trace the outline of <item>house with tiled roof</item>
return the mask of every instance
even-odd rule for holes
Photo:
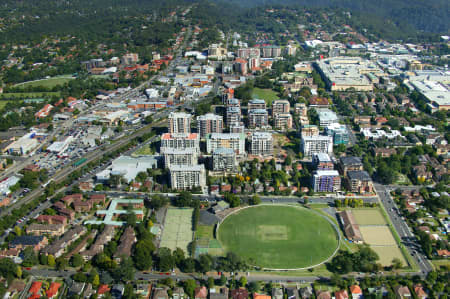
[[[231,298],[234,299],[248,299],[249,293],[248,295],[248,291],[244,288],[239,288],[237,289],[231,290]]]
[[[331,299],[331,293],[328,291],[316,291],[316,299]]]
[[[263,294],[255,293],[253,293],[253,299],[271,299],[271,296]]]
[[[350,289],[351,296],[352,294],[352,299],[362,299],[363,295],[363,293],[359,285],[352,285],[348,288]]]
[[[336,291],[335,294],[335,298],[338,299],[346,299],[350,298],[348,296],[348,294],[346,290],[339,290],[341,291]]]
[[[403,286],[399,285],[394,287],[394,292],[396,295],[398,299],[408,299],[412,297],[409,289],[407,286]]]
[[[57,296],[59,289],[61,286],[61,284],[57,282],[52,282],[50,285],[49,289],[47,290],[46,295],[49,298],[53,298]]]
[[[425,291],[422,285],[421,284],[417,284],[415,285],[414,286],[414,291],[418,298],[421,299],[426,299],[428,298],[428,294]]]
[[[200,287],[197,287],[194,292],[194,298],[197,299],[206,299],[208,295],[208,291],[206,287],[204,286]]]

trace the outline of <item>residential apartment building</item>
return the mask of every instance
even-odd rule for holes
[[[339,168],[340,171],[343,176],[346,176],[348,171],[361,171],[363,170],[363,166],[361,158],[356,156],[343,156],[345,157],[340,157]]]
[[[292,128],[293,121],[292,120],[292,115],[289,113],[276,113],[274,117],[274,128],[278,130],[287,130]]]
[[[171,165],[169,168],[171,187],[173,189],[181,190],[190,189],[197,187],[201,187],[202,188],[206,186],[206,172],[203,164],[198,165]]]
[[[206,134],[215,133],[222,133],[223,131],[223,117],[212,113],[210,113],[200,116],[197,117],[197,128],[199,135],[200,133],[200,138],[204,138],[208,135]]]
[[[230,131],[230,133],[236,133],[243,134],[245,132],[245,128],[243,124],[239,123],[234,123],[232,124],[231,124],[229,129]]]
[[[258,48],[241,48],[237,50],[237,56],[240,58],[247,59],[251,57],[260,57],[260,49]]]
[[[271,58],[280,57],[281,55],[281,47],[277,46],[265,46],[261,48],[262,53],[262,57],[267,58]]]
[[[267,132],[254,132],[251,137],[250,146],[250,151],[252,155],[266,156],[270,156],[273,155],[273,137],[271,133]]]
[[[300,117],[307,117],[307,108],[305,103],[296,103],[294,107],[295,114],[296,114]]]
[[[268,126],[269,125],[268,120],[268,114],[267,110],[263,109],[253,109],[248,112],[248,122],[249,128],[263,128]]]
[[[186,134],[182,133],[173,134],[169,133],[164,133],[161,137],[161,144],[160,153],[164,153],[165,150],[169,148],[180,149],[192,148],[199,152],[200,151],[199,144],[199,134],[195,133]]]
[[[349,143],[349,133],[346,126],[338,124],[337,126],[331,126],[326,128],[325,130],[325,134],[332,137],[333,139],[333,144],[336,145],[344,144],[345,145]]]
[[[168,117],[168,125],[169,133],[190,133],[191,119],[192,115],[187,113],[181,112],[171,112]]]
[[[366,171],[358,170],[356,171],[348,171],[347,173],[346,184],[347,189],[351,191],[351,192],[360,193],[372,193],[373,191],[373,184],[370,176]]]
[[[215,149],[220,148],[229,148],[235,151],[236,155],[240,155],[245,154],[245,135],[237,133],[213,133],[208,135],[207,140],[207,153],[213,153]]]
[[[320,136],[307,137],[309,136],[303,137],[302,136],[301,143],[301,149],[304,155],[307,156],[311,156],[314,154],[320,153],[324,153],[331,154],[333,150],[333,142],[332,137],[326,136],[322,136],[318,135]]]
[[[240,123],[241,121],[241,111],[239,107],[227,107],[226,112],[226,123],[229,127],[232,124]]]
[[[167,148],[164,152],[163,154],[164,158],[164,167],[169,169],[170,165],[194,165],[198,164],[198,152],[196,149],[192,148],[179,149],[175,148]]]
[[[251,110],[258,109],[266,109],[266,103],[264,99],[253,99],[249,101],[247,106],[249,113]]]
[[[322,127],[327,127],[338,123],[338,118],[335,112],[334,112],[327,108],[324,108],[320,109],[316,109],[318,114],[319,120],[319,125]]]
[[[318,153],[312,155],[312,163],[315,169],[320,170],[332,170],[334,169],[334,165],[329,155],[325,153]]]
[[[311,125],[307,124],[309,125],[302,125],[301,130],[301,136],[304,137],[309,137],[318,136],[319,134],[319,128],[315,125]]]
[[[315,192],[336,192],[340,190],[341,182],[341,180],[338,171],[334,170],[318,170],[314,173],[313,177],[313,181],[312,183],[314,191]]]
[[[218,148],[213,151],[212,166],[212,170],[217,171],[231,172],[235,170],[236,168],[236,155],[233,149],[227,148]]]
[[[276,100],[272,102],[272,116],[275,116],[275,114],[280,113],[289,113],[290,111],[290,104],[288,100]]]

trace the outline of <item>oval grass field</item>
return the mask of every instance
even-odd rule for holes
[[[328,259],[335,251],[339,243],[337,233],[332,225],[323,217],[305,208],[277,205],[262,205],[243,209],[228,216],[220,225],[218,231],[218,238],[225,251],[233,252],[247,260],[251,260],[251,264],[259,267],[271,269],[292,269],[309,267],[320,263]]]

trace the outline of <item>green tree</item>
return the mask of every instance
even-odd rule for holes
[[[246,287],[247,283],[247,280],[245,276],[241,276],[239,280],[239,285],[242,287]]]
[[[196,287],[196,283],[195,280],[191,279],[189,279],[184,282],[184,289],[186,293],[190,298],[194,298],[194,292]]]
[[[155,248],[152,241],[150,240],[141,240],[136,243],[136,244],[134,248],[134,253],[133,257],[134,263],[137,269],[140,270],[146,270],[151,268],[153,264],[152,257],[153,251],[154,253]]]
[[[50,254],[47,257],[47,263],[49,267],[54,267],[56,266],[56,262],[54,256]]]
[[[77,268],[82,266],[84,262],[84,260],[81,255],[77,253],[78,254],[75,254],[71,257],[70,262],[71,266]]]
[[[39,263],[39,259],[37,255],[32,247],[27,247],[22,251],[23,259],[22,265],[26,267],[32,267],[38,264]]]
[[[261,203],[261,198],[257,195],[252,196],[249,200],[249,204],[252,205],[257,205]]]

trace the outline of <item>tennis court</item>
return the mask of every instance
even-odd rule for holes
[[[188,245],[192,242],[193,238],[192,223],[192,219],[193,209],[187,208],[169,208],[167,211],[161,240],[160,247],[166,247],[174,251],[177,247],[182,249],[186,254],[188,251]]]

